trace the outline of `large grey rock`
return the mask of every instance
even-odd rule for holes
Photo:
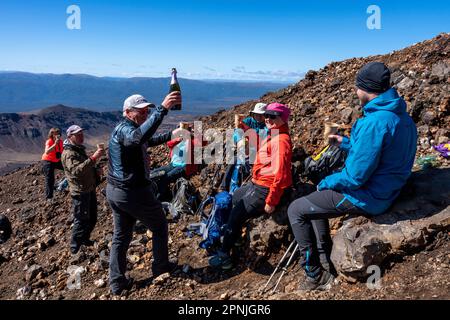
[[[43,268],[39,265],[35,264],[28,268],[25,275],[25,279],[28,283],[32,281],[36,278],[39,273],[43,272]]]
[[[410,78],[407,77],[405,78],[397,84],[397,88],[401,90],[407,90],[411,88],[414,84],[414,80]]]
[[[253,226],[249,232],[249,238],[250,242],[249,246],[251,250],[255,253],[260,256],[264,256],[268,254],[273,249],[288,232],[288,228],[286,224],[280,224],[275,221],[269,216],[265,216],[261,219],[258,219],[253,222]]]
[[[432,76],[436,76],[440,78],[445,79],[450,73],[450,65],[444,61],[439,61],[432,66],[432,70],[431,74]]]
[[[353,113],[353,109],[351,108],[345,108],[345,109],[341,111],[341,116],[342,122],[343,120],[345,124],[349,124],[351,122]]]
[[[438,232],[450,230],[450,168],[414,173],[404,193],[394,205],[388,213],[373,218],[359,217],[353,217],[345,221],[342,227],[338,230],[333,239],[333,249],[331,258],[338,272],[349,280],[356,280],[366,278],[368,267],[372,265],[381,266],[386,259],[393,256],[404,255],[418,250],[429,244]]]

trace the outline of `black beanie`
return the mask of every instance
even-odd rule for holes
[[[361,89],[369,93],[376,93],[380,94],[386,91],[390,88],[390,71],[384,63],[378,62],[370,62],[361,68],[357,75],[356,80],[356,86]]]

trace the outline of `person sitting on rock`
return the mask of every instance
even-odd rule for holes
[[[232,268],[232,261],[230,256],[230,252],[233,246],[239,237],[244,223],[249,219],[258,217],[265,213],[272,214],[279,203],[284,191],[292,185],[291,163],[292,151],[292,145],[289,132],[288,121],[290,113],[290,109],[283,104],[273,103],[268,105],[264,115],[267,128],[269,129],[267,137],[261,142],[252,171],[252,180],[235,191],[232,198],[233,206],[228,220],[225,227],[223,241],[221,249],[213,256],[209,260],[210,266],[221,268],[225,270]]]
[[[262,138],[266,137],[269,130],[266,125],[264,116],[267,106],[267,104],[259,102],[260,103],[256,103],[252,111],[250,111],[250,116],[242,120],[243,127],[244,131],[251,129],[255,130],[256,134],[261,136]]]
[[[106,152],[102,149],[98,148],[92,156],[88,156],[85,150],[83,129],[77,125],[72,125],[67,130],[67,139],[64,143],[64,150],[61,158],[72,199],[73,213],[74,218],[70,248],[72,254],[76,254],[82,245],[89,246],[93,246],[93,241],[89,239],[97,221],[97,206],[96,189],[98,178],[97,174],[96,163]]]
[[[113,130],[109,144],[108,171],[106,194],[108,202],[112,210],[114,223],[114,230],[110,257],[109,278],[111,290],[114,295],[119,295],[125,290],[130,289],[134,279],[126,277],[127,263],[127,251],[131,241],[136,220],[140,221],[146,228],[152,231],[153,251],[153,260],[152,269],[154,277],[173,270],[176,266],[168,257],[168,223],[160,201],[156,198],[157,188],[154,182],[150,180],[149,156],[147,152],[148,147],[162,144],[170,140],[172,135],[179,136],[181,129],[176,129],[172,132],[167,132],[155,135],[155,133],[170,109],[174,106],[181,103],[181,92],[173,92],[166,96],[160,107],[148,102],[142,95],[132,95],[125,100],[123,107],[123,114],[124,118]],[[149,107],[154,107],[154,110],[149,117]]]
[[[252,165],[255,159],[256,153],[259,148],[259,144],[266,138],[268,131],[265,121],[264,115],[267,105],[264,103],[256,103],[252,111],[250,111],[250,116],[235,124],[236,128],[233,135],[233,142],[237,147],[238,151],[243,144],[247,148],[244,155],[238,153],[236,158],[235,163],[227,165],[220,187],[220,190],[228,191],[232,193],[235,191],[232,186],[230,189],[232,177],[236,164],[242,165],[243,179],[250,173]],[[242,134],[249,131],[247,130],[253,130],[256,136],[256,140],[249,139],[246,142],[246,137]]]
[[[61,133],[60,129],[56,128],[51,128],[48,134],[48,137],[45,146],[45,150],[42,156],[43,171],[45,175],[45,195],[47,200],[51,199],[53,198],[55,179],[55,169],[64,170],[61,161],[61,157],[63,150],[63,142],[61,138]]]
[[[417,133],[416,126],[406,110],[406,103],[390,85],[390,71],[382,62],[370,62],[358,72],[356,79],[356,93],[363,107],[364,116],[353,125],[350,138],[334,135],[329,136],[330,140],[348,152],[344,168],[339,172],[329,175],[320,182],[316,191],[291,203],[287,211],[292,229],[300,250],[300,264],[306,272],[306,280],[300,284],[300,290],[327,290],[334,280],[334,273],[330,259],[332,244],[329,227],[328,219],[351,213],[359,213],[373,215],[379,215],[389,208],[410,176],[416,152]]]
[[[193,134],[191,133],[189,138],[183,137],[177,137],[167,142],[167,146],[169,147],[171,161],[169,165],[160,167],[152,170],[151,174],[157,181],[160,196],[159,199],[167,197],[166,193],[169,185],[181,177],[188,178],[200,170],[200,165],[194,162],[194,148],[203,146],[207,143],[205,143],[199,139],[194,138]],[[187,131],[191,132],[191,126]],[[190,154],[190,161],[188,157]]]

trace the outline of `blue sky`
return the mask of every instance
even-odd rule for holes
[[[177,0],[165,1],[71,0],[0,0],[0,70],[14,70],[51,73],[84,73],[102,76],[147,76],[154,77],[169,76],[171,66],[178,67],[180,77],[199,79],[235,79],[296,81],[304,71],[321,68],[328,63],[354,57],[385,53],[431,38],[441,32],[450,32],[450,1],[358,0],[279,0],[275,1],[253,0]],[[70,30],[66,27],[67,7],[74,4],[81,8],[81,30]],[[371,4],[379,5],[381,12],[382,30],[370,30],[365,26],[369,15],[366,11]]]

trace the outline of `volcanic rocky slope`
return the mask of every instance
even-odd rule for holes
[[[189,238],[186,233],[187,223],[198,221],[198,217],[186,216],[170,223],[170,256],[178,258],[180,269],[170,277],[164,275],[156,279],[151,278],[151,233],[138,228],[130,247],[128,259],[131,276],[139,281],[123,299],[256,299],[260,298],[275,299],[449,299],[450,286],[449,195],[449,161],[438,157],[435,169],[427,171],[415,165],[413,177],[390,212],[380,219],[347,217],[332,221],[331,228],[337,242],[336,249],[346,248],[358,258],[379,249],[379,264],[383,271],[382,284],[378,290],[370,289],[353,271],[338,278],[340,284],[327,292],[302,294],[294,292],[303,275],[297,266],[291,268],[276,294],[259,292],[292,239],[286,220],[286,204],[281,206],[273,216],[260,218],[248,224],[244,231],[245,243],[236,259],[237,267],[229,272],[219,272],[208,268],[206,253],[198,248],[199,238]],[[107,266],[112,234],[111,212],[102,193],[105,183],[98,188],[99,221],[93,235],[96,245],[91,248],[84,248],[79,255],[72,257],[68,249],[71,227],[70,196],[59,192],[51,204],[43,200],[44,181],[39,165],[33,165],[0,177],[0,209],[12,222],[14,233],[8,241],[0,246],[0,299],[111,299],[107,284]],[[435,38],[386,55],[335,62],[318,71],[310,71],[302,81],[281,91],[267,94],[257,101],[288,103],[293,112],[290,127],[296,151],[294,160],[301,160],[318,150],[322,143],[323,122],[328,120],[340,123],[349,131],[350,125],[362,114],[353,88],[356,71],[365,63],[371,61],[384,61],[392,70],[393,84],[408,103],[408,109],[419,129],[418,156],[434,154],[431,145],[449,140],[450,116],[449,96],[450,48],[450,34],[442,34]],[[202,118],[204,128],[224,129],[232,126],[234,113],[247,113],[256,101],[249,101],[230,110]],[[210,165],[191,180],[203,196],[212,192],[217,166]],[[151,150],[153,166],[166,162],[169,152],[164,145]],[[300,178],[301,183],[291,192],[291,199],[314,189]],[[79,288],[74,281],[77,270],[82,274]],[[348,242],[343,241],[342,233],[350,227]],[[356,250],[351,244],[363,244],[362,250]],[[389,233],[384,227],[393,227],[395,232]],[[393,236],[404,231],[400,240]],[[380,230],[376,235],[369,230]],[[358,230],[356,235],[350,230]]]

